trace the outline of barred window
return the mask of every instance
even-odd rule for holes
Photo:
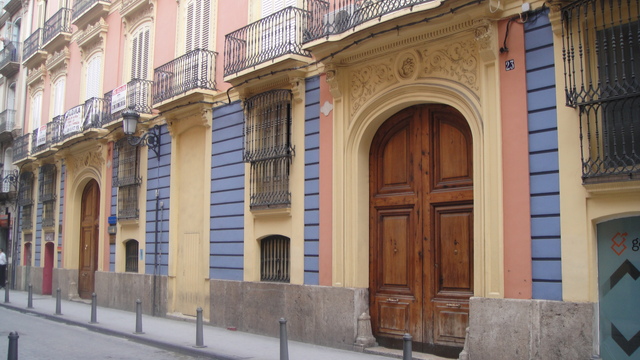
[[[55,164],[48,164],[41,167],[41,178],[39,194],[39,201],[43,204],[42,225],[44,227],[51,227],[55,225],[55,212],[54,212],[56,197],[56,193],[55,189],[57,169]]]
[[[640,80],[637,76],[640,72],[640,50],[639,13],[630,7],[631,3],[621,0],[580,0],[572,3],[563,8],[563,44],[565,79],[565,89],[567,97],[567,105],[579,108],[583,172],[583,181],[590,182],[621,180],[638,178],[640,171]]]
[[[127,219],[138,218],[139,214],[138,203],[138,194],[141,181],[139,174],[139,154],[138,147],[130,145],[125,137],[116,143],[113,162],[114,174],[114,186],[118,187],[118,219]]]
[[[274,282],[282,282],[289,283],[290,279],[290,240],[288,237],[275,235],[264,238],[261,242],[261,281]]]
[[[291,201],[291,194],[289,190],[289,176],[291,160],[294,153],[294,149],[291,143],[291,92],[287,90],[274,90],[251,97],[245,102],[244,161],[250,163],[250,207],[255,208],[264,208],[289,206]]]
[[[133,240],[128,240],[125,244],[126,261],[125,266],[125,272],[133,272],[138,273],[138,260],[139,244],[137,240]]]
[[[23,230],[32,229],[32,222],[33,194],[33,172],[26,172],[21,174],[19,182],[18,205],[22,207],[22,215],[21,222]]]

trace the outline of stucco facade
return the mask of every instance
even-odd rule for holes
[[[632,279],[639,264],[633,241],[639,216],[638,162],[629,165],[623,178],[588,172],[587,149],[581,104],[568,106],[569,82],[567,53],[572,5],[482,1],[424,1],[354,2],[338,10],[338,2],[292,1],[277,9],[274,1],[118,1],[78,1],[74,4],[34,1],[22,7],[22,41],[45,29],[42,39],[22,54],[23,89],[18,114],[23,135],[14,136],[14,166],[20,170],[15,208],[20,211],[12,228],[17,237],[13,286],[22,289],[29,283],[41,294],[59,286],[67,299],[96,292],[99,305],[128,309],[135,298],[142,298],[144,312],[158,316],[194,316],[199,306],[211,325],[276,336],[279,317],[289,318],[291,339],[361,351],[376,344],[395,346],[405,331],[415,336],[417,349],[465,359],[610,358],[621,341],[629,358],[634,358],[633,321],[625,320],[624,341],[609,335],[608,325],[621,323],[604,309],[621,299],[601,285],[625,258]],[[640,142],[635,124],[640,116],[632,110],[624,141],[633,145]],[[131,109],[140,117],[133,137],[123,132],[122,120]],[[639,286],[623,274],[613,282],[634,293]],[[68,6],[67,26],[50,25]],[[345,24],[335,20],[340,11],[351,19]],[[631,85],[629,98],[639,95]]]

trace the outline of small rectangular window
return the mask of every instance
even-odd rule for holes
[[[261,281],[270,282],[279,282],[290,283],[290,238],[283,236],[270,236],[261,240]]]
[[[126,257],[125,272],[133,272],[138,273],[138,256],[139,246],[138,241],[134,240],[130,240],[125,243]]]

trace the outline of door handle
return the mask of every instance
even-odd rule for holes
[[[447,302],[446,307],[450,308],[454,308],[458,309],[461,308],[461,304],[452,303],[448,303]]]
[[[399,301],[399,299],[395,298],[387,298],[387,302],[396,303],[400,302]]]

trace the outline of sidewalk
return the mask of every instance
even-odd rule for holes
[[[47,319],[84,327],[105,334],[123,337],[141,343],[188,355],[223,360],[250,359],[271,360],[280,360],[280,340],[275,338],[229,330],[207,325],[203,325],[203,340],[204,348],[196,348],[196,322],[142,315],[142,334],[134,334],[136,325],[136,313],[108,308],[98,307],[96,313],[97,324],[90,324],[91,316],[91,305],[81,302],[61,300],[61,315],[55,315],[56,298],[48,295],[33,295],[33,309],[27,309],[28,292],[11,290],[9,303],[4,303],[4,291],[0,291],[0,306],[27,313],[37,314]],[[395,358],[402,358],[402,351],[379,348],[367,349],[367,353],[342,350],[288,340],[289,360],[324,360],[328,359],[353,360],[379,360]],[[444,358],[414,352],[413,359],[439,360]]]

